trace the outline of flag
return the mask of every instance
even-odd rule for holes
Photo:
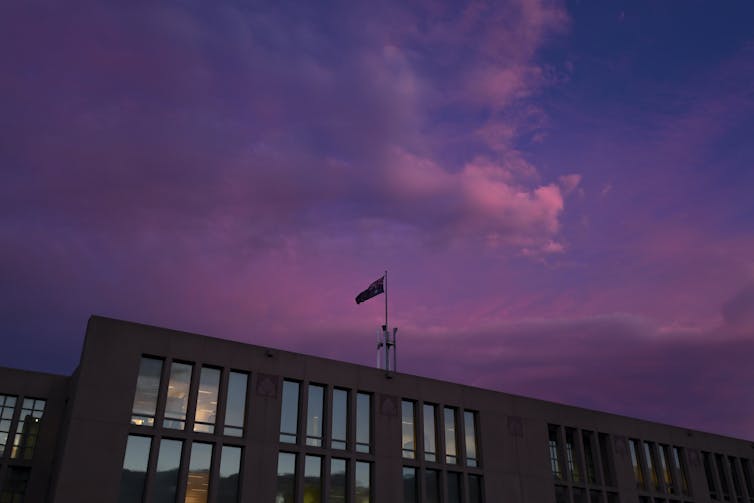
[[[384,293],[384,276],[378,279],[369,285],[367,289],[358,294],[355,299],[357,304],[359,304],[376,296],[380,294]]]

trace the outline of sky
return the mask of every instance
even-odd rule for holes
[[[118,2],[0,1],[0,366],[69,374],[77,364],[89,315],[96,314],[374,366],[377,328],[385,321],[383,296],[357,306],[354,296],[388,270],[389,325],[398,327],[400,371],[749,439],[754,432],[754,2],[606,0],[390,1]]]

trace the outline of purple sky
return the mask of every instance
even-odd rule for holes
[[[399,326],[401,371],[754,439],[754,5],[747,1],[560,1],[519,0],[463,3],[431,0],[383,2],[104,2],[10,1],[0,5],[0,365],[69,374],[77,362],[88,316],[93,313],[373,365],[374,341],[384,308],[381,296],[357,307],[353,297],[388,268],[392,325]]]

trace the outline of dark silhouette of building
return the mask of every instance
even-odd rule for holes
[[[446,382],[209,337],[99,317],[90,318],[79,366],[71,377],[0,368],[0,503],[207,502],[313,503],[317,502],[566,503],[754,503],[752,442]]]

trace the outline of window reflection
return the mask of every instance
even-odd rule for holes
[[[673,456],[675,467],[680,475],[681,479],[681,489],[684,495],[688,495],[689,491],[685,468],[685,464],[682,464],[680,452],[678,447],[673,447]],[[752,499],[754,499],[754,494],[750,491],[751,496],[752,494]]]
[[[655,461],[654,453],[651,444],[648,442],[644,442],[645,452],[645,460],[651,479],[654,490],[659,490],[659,479],[657,471],[657,464]]]
[[[159,359],[146,357],[142,357],[141,359],[132,409],[132,416],[131,423],[136,425],[153,426],[156,412],[157,401],[161,378],[163,360]]]
[[[644,489],[645,485],[643,473],[640,463],[637,442],[637,440],[629,439],[629,448],[632,465],[634,473],[635,483],[636,481],[637,488]]]
[[[370,488],[371,484],[371,476],[370,463],[366,462],[358,461],[355,464],[355,503],[369,503],[371,494]]]
[[[292,453],[280,452],[278,457],[277,486],[275,503],[295,503],[296,455]]]
[[[206,503],[208,497],[209,479],[212,456],[212,444],[193,442],[191,449],[191,454],[186,488],[185,503]]]
[[[16,433],[11,451],[11,458],[18,459],[28,460],[32,459],[39,435],[39,431],[41,422],[44,412],[46,401],[42,399],[25,398],[23,401],[19,422],[16,427]]]
[[[403,503],[418,503],[418,496],[416,471],[416,467],[404,467],[402,472],[403,476]]]
[[[180,429],[185,429],[186,414],[192,370],[192,366],[189,364],[173,362],[171,366],[163,425],[165,428]]]
[[[425,481],[425,496],[424,501],[427,503],[440,503],[439,474],[437,470],[426,469],[425,472],[424,483]]]
[[[331,447],[334,449],[346,449],[347,434],[348,402],[348,391],[341,389],[334,389],[332,401],[332,433]]]
[[[415,428],[415,406],[413,402],[406,400],[402,400],[402,457],[409,459],[414,459],[416,447],[415,442],[416,433]]]
[[[0,456],[1,458],[4,454],[10,432],[11,423],[16,404],[16,396],[0,395]]]
[[[466,450],[466,465],[470,467],[477,467],[478,465],[477,437],[476,432],[476,414],[471,411],[464,411],[465,444]]]
[[[364,393],[357,393],[356,430],[356,451],[366,453],[370,452],[370,426],[371,414],[370,409],[371,395]]]
[[[151,439],[148,437],[129,435],[127,442],[122,471],[120,489],[118,503],[141,503],[142,501],[151,444]]]
[[[215,368],[206,367],[202,367],[200,377],[200,382],[198,392],[194,428],[194,432],[214,433],[216,418],[218,394],[220,378],[220,370]]]
[[[669,454],[670,456],[669,446],[665,445],[659,445],[658,447],[660,459],[660,468],[663,474],[663,479],[668,493],[673,493],[674,487],[673,479],[671,469],[669,462]]]
[[[219,473],[219,488],[217,498],[217,503],[237,503],[242,449],[239,447],[222,445]]]
[[[436,407],[431,404],[424,404],[423,409],[423,425],[424,457],[426,461],[436,461],[436,441],[435,418],[435,413]]]
[[[240,437],[243,436],[243,430],[245,418],[245,410],[248,376],[247,374],[238,372],[230,372],[229,377],[224,426],[224,435]]]
[[[446,458],[446,463],[453,464],[457,463],[456,431],[455,422],[456,412],[454,408],[444,407],[444,428],[445,436]]]
[[[178,478],[182,447],[183,442],[179,440],[166,439],[162,439],[160,443],[159,452],[153,490],[153,501],[156,503],[174,503],[176,498]]]
[[[322,443],[323,430],[322,426],[323,416],[324,392],[324,387],[319,385],[310,384],[308,387],[307,416],[306,445],[321,447]]]
[[[280,424],[280,441],[288,443],[297,443],[298,414],[299,390],[299,383],[291,381],[284,381],[283,385]]]
[[[331,458],[330,477],[330,488],[328,498],[328,503],[346,503],[347,473],[347,464],[345,459]]]
[[[305,457],[304,476],[304,493],[303,497],[305,502],[310,503],[321,503],[322,487],[322,481],[321,477],[322,467],[322,458],[318,456],[313,456],[307,455]]]

